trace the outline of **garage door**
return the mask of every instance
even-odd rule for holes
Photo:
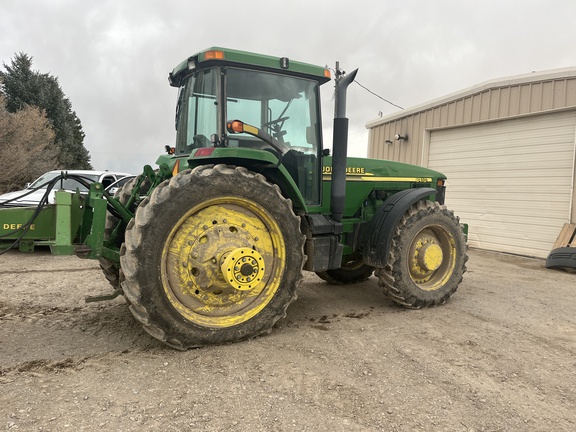
[[[448,176],[446,204],[460,216],[462,221],[469,224],[469,245],[479,248],[545,258],[550,251],[564,223],[569,222],[574,183],[576,113],[572,111],[434,131],[430,135],[428,166]]]

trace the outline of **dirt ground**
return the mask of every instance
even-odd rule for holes
[[[30,431],[183,431],[570,431],[576,429],[576,274],[546,269],[542,260],[471,250],[467,274],[456,295],[444,306],[420,311],[402,310],[382,295],[375,278],[353,286],[330,286],[312,274],[307,274],[297,300],[271,334],[248,342],[178,353],[149,337],[132,318],[122,298],[102,303],[84,303],[84,297],[111,291],[96,262],[50,255],[46,250],[27,255],[12,251],[0,257],[0,429]]]

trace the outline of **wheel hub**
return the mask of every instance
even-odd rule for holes
[[[260,283],[265,272],[265,266],[263,258],[256,250],[245,247],[236,249],[225,255],[221,267],[222,274],[226,282],[233,288],[240,291],[247,291],[251,290]]]
[[[424,230],[418,234],[411,247],[410,274],[413,280],[417,283],[426,283],[432,278],[434,274],[441,266],[444,258],[442,248],[434,234],[428,230]]]
[[[419,265],[424,269],[429,271],[433,271],[438,269],[442,263],[443,257],[443,253],[441,248],[438,244],[434,243],[429,243],[422,246],[422,247],[419,251],[417,260]]]

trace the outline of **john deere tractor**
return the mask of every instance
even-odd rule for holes
[[[323,146],[320,105],[320,86],[332,80],[329,69],[281,58],[213,47],[187,58],[169,74],[169,83],[179,91],[176,113],[176,145],[159,158],[157,171],[147,166],[142,175],[127,183],[113,198],[107,196],[106,226],[100,219],[101,205],[79,230],[77,254],[100,259],[103,272],[116,290],[124,295],[132,313],[148,333],[171,346],[180,349],[240,341],[269,332],[276,321],[285,316],[303,278],[302,270],[314,272],[329,283],[348,284],[374,278],[394,302],[411,309],[443,304],[459,287],[467,260],[465,235],[457,217],[444,206],[445,175],[425,168],[383,160],[347,158],[346,92],[357,71],[346,74],[336,67],[332,157]]]

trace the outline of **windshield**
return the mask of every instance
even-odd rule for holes
[[[217,82],[217,69],[210,69],[200,72],[189,78],[185,86],[181,91],[177,111],[177,133],[176,154],[189,154],[193,149],[201,147],[206,147],[210,145],[210,135],[218,133],[217,123],[218,117]]]
[[[54,185],[54,189],[63,189],[71,191],[75,191],[77,188],[81,192],[86,192],[89,190],[75,179],[68,178],[68,179],[59,181]],[[43,189],[47,189],[48,185],[47,183],[54,179],[62,174],[61,172],[50,172],[43,175],[36,180],[28,186],[28,189],[34,189],[38,188]],[[98,175],[88,174],[77,174],[78,176],[83,178],[86,182],[91,183],[98,181]]]
[[[317,124],[318,120],[318,113],[316,105],[316,95],[318,84],[314,81],[288,76],[271,73],[250,71],[230,68],[226,74],[226,98],[227,120],[233,120],[237,119],[262,129],[286,145],[308,154],[317,154],[319,140]],[[241,145],[246,136],[237,140],[238,136],[229,138],[230,146]]]

